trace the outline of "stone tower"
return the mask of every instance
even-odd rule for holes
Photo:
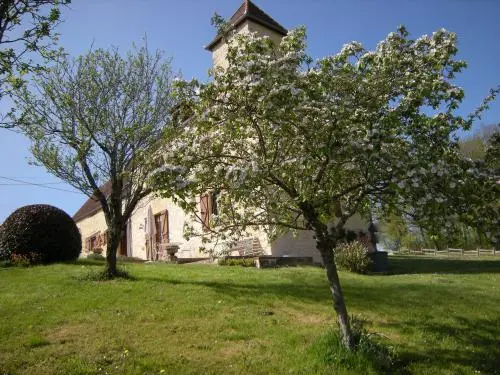
[[[287,30],[258,7],[251,0],[245,0],[234,14],[229,21],[233,26],[237,33],[245,33],[256,32],[260,34],[269,36],[274,42],[278,44],[283,36],[287,35]],[[227,45],[222,37],[219,35],[205,47],[208,51],[212,52],[214,67],[227,67],[226,59],[227,49]]]

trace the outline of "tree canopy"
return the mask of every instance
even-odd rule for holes
[[[228,40],[227,69],[215,68],[212,82],[203,85],[196,81],[180,82],[177,87],[186,107],[192,111],[190,120],[185,122],[182,134],[164,156],[166,164],[154,174],[155,182],[166,189],[166,196],[176,190],[175,199],[192,212],[197,212],[197,197],[207,191],[219,191],[218,215],[214,217],[209,230],[196,233],[197,226],[189,229],[188,234],[198,234],[210,240],[238,238],[247,230],[264,227],[272,240],[288,230],[312,230],[324,262],[346,347],[353,346],[346,310],[334,261],[334,247],[345,238],[345,223],[355,214],[366,215],[371,209],[380,216],[395,212],[404,212],[430,223],[446,223],[445,216],[470,214],[469,201],[476,192],[470,182],[475,181],[492,189],[494,182],[489,176],[479,173],[472,162],[460,155],[454,133],[460,129],[468,129],[497,93],[494,89],[476,112],[465,118],[455,113],[465,94],[452,80],[467,64],[456,59],[457,39],[455,34],[442,29],[414,40],[409,38],[407,31],[402,27],[378,44],[374,50],[367,50],[358,42],[347,43],[338,54],[314,61],[306,53],[306,34],[303,28],[292,31],[277,46],[269,38],[251,34],[234,35]]]
[[[174,105],[171,88],[174,77],[169,60],[164,60],[160,51],[152,54],[143,46],[122,57],[117,49],[107,50],[99,49],[74,59],[66,58],[47,72],[34,78],[32,86],[22,89],[15,98],[20,114],[15,123],[32,141],[31,149],[36,163],[42,165],[50,172],[101,204],[108,227],[108,266],[111,276],[116,270],[116,251],[127,221],[140,200],[152,192],[145,182],[152,171],[158,166],[151,159],[159,149],[163,133],[170,124]],[[106,183],[110,184],[110,194],[106,195],[102,186]]]
[[[72,0],[3,0],[0,5],[0,100],[14,89],[18,88],[25,82],[24,78],[28,73],[39,72],[44,69],[46,62],[57,57],[61,53],[56,49],[57,35],[53,30],[60,21],[60,7],[70,4]]]
[[[496,134],[500,132],[500,124],[491,124],[489,125],[483,125],[471,133],[460,139],[459,143],[462,154],[474,160],[480,160],[484,159],[486,151],[487,146],[491,138]]]
[[[492,188],[491,184],[482,185],[483,178],[472,178],[467,182],[474,192],[470,200],[466,200],[470,212],[475,208],[480,211],[472,214],[464,211],[465,215],[457,216],[447,216],[446,226],[439,222],[434,226],[421,226],[426,223],[421,223],[408,215],[393,215],[384,218],[383,223],[385,244],[397,251],[400,247],[416,249],[421,247],[434,248],[447,248],[447,247],[472,249],[497,247],[500,243],[499,232],[496,219],[500,213],[497,200],[498,196],[498,189]],[[497,144],[500,133],[500,128],[498,124],[478,127],[473,132],[461,137],[458,142],[460,153],[472,163],[477,173],[481,173],[490,181],[500,181],[499,157]],[[481,197],[480,201],[475,201],[474,197]]]

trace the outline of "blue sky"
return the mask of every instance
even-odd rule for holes
[[[457,33],[459,38],[459,57],[468,62],[468,69],[457,78],[456,83],[465,88],[466,96],[461,112],[465,114],[472,111],[493,86],[500,85],[500,21],[500,0],[494,0],[254,0],[256,4],[288,29],[302,24],[308,28],[309,53],[315,58],[336,53],[347,41],[358,40],[370,49],[400,24],[406,25],[414,39],[423,34],[428,34],[442,27]],[[92,44],[94,48],[116,46],[126,52],[134,42],[140,43],[146,34],[150,49],[160,49],[173,58],[174,69],[182,71],[185,78],[206,79],[212,56],[202,48],[215,36],[209,20],[215,11],[229,18],[243,0],[74,0],[71,8],[64,11],[63,15],[65,22],[57,29],[61,34],[60,44],[73,56],[87,52]],[[60,207],[72,216],[86,199],[84,195],[33,186],[5,185],[13,182],[0,178],[0,223],[14,210],[26,204],[45,203]],[[0,176],[38,183],[60,182],[42,168],[28,165],[29,143],[20,135],[0,129]],[[500,103],[498,99],[477,125],[500,122]],[[48,185],[58,189],[74,190],[69,186],[62,184]]]

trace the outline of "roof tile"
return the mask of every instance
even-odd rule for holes
[[[234,27],[236,27],[243,22],[248,19],[267,27],[276,32],[282,35],[287,35],[288,30],[281,25],[266,13],[258,7],[250,0],[245,0],[229,20]],[[206,49],[210,50],[221,40],[222,36],[218,35],[209,45],[207,45]]]
[[[100,201],[94,196],[89,198],[74,215],[72,219],[76,222],[80,221],[96,213],[102,209]],[[100,189],[105,196],[109,196],[111,192],[111,181],[108,182],[101,186]]]

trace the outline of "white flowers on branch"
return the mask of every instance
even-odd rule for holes
[[[178,174],[190,177],[182,197],[195,196],[208,189],[222,190],[238,208],[238,215],[225,215],[223,206],[218,220],[222,229],[232,231],[245,224],[272,226],[276,235],[290,228],[311,228],[310,218],[306,217],[302,207],[311,206],[322,222],[342,222],[355,213],[365,213],[370,205],[381,214],[394,210],[412,211],[422,217],[434,217],[446,207],[447,216],[453,205],[462,208],[457,202],[457,189],[467,183],[459,183],[463,164],[452,135],[457,129],[468,129],[472,122],[494,97],[497,91],[493,91],[476,114],[465,119],[455,113],[463,97],[463,90],[451,81],[466,66],[463,61],[455,60],[457,38],[454,33],[442,29],[413,41],[402,26],[369,52],[358,42],[347,43],[338,54],[314,61],[306,54],[305,29],[292,30],[277,46],[269,37],[261,37],[255,33],[234,36],[228,41],[227,68],[214,69],[212,82],[204,85],[194,81],[178,83],[192,114],[183,136],[182,152],[169,153],[168,162],[175,166],[186,165]],[[267,209],[267,215],[255,215],[263,206]],[[215,230],[200,235],[214,235]],[[340,211],[331,208],[340,205]]]
[[[345,224],[353,214],[381,217],[395,212],[401,215],[411,215],[424,228],[445,228],[448,220],[474,220],[486,234],[498,217],[498,208],[488,202],[493,201],[494,173],[468,161],[459,154],[454,135],[457,130],[468,129],[499,91],[494,89],[473,114],[465,119],[456,113],[463,96],[463,90],[451,81],[465,67],[465,63],[456,59],[456,35],[445,30],[414,40],[409,39],[404,27],[392,33],[371,52],[357,42],[346,44],[338,54],[313,61],[306,53],[305,30],[300,28],[289,33],[278,45],[255,34],[234,36],[228,44],[227,67],[214,69],[212,81],[207,84],[192,82],[178,82],[184,105],[190,109],[190,119],[179,126],[185,145],[180,152],[170,153],[165,161],[169,165],[186,167],[175,171],[190,182],[177,190],[173,198],[199,219],[200,207],[199,196],[217,192],[217,216],[202,225],[188,225],[186,235],[201,236],[208,251],[217,251],[220,242],[231,243],[262,227],[272,241],[287,231],[312,230],[325,267],[345,346],[353,348],[352,335],[333,256],[333,248],[345,238]],[[159,187],[172,185],[171,169],[158,174]]]

